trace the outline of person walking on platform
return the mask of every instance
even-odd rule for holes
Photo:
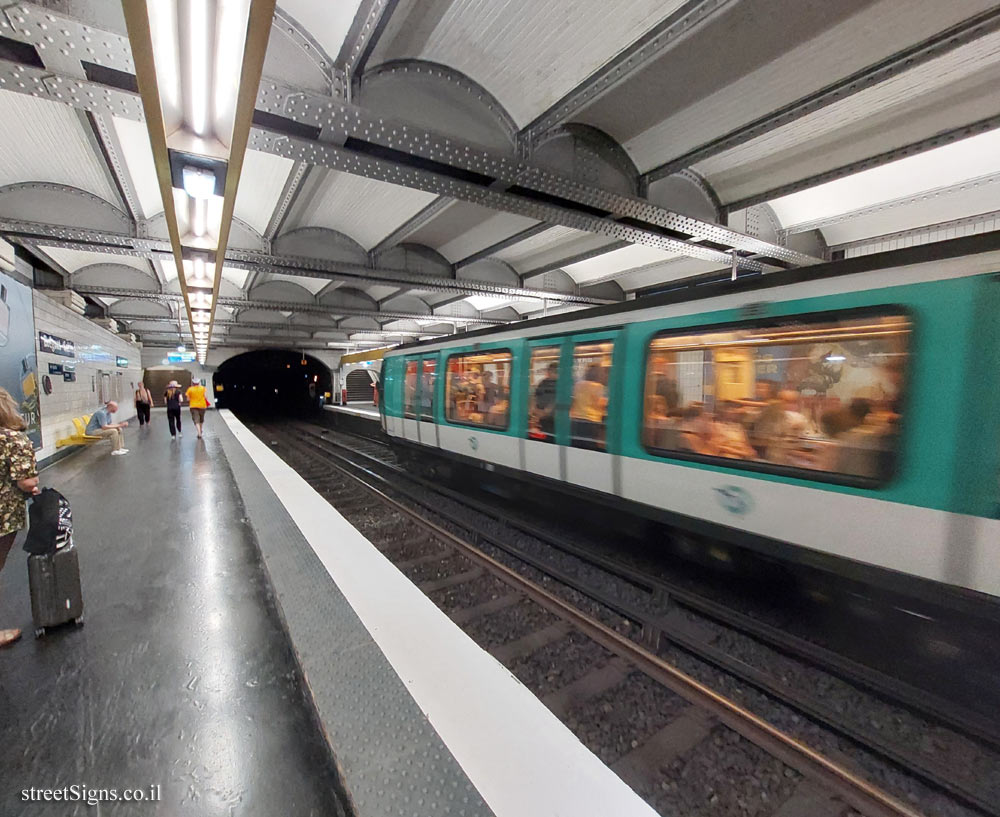
[[[184,398],[180,385],[177,381],[173,380],[168,383],[164,396],[166,403],[168,421],[171,438],[182,437],[181,426],[181,403]]]
[[[208,407],[208,402],[206,396],[206,390],[203,381],[194,381],[192,385],[186,390],[186,396],[189,404],[192,420],[196,428],[198,440],[203,437],[203,427],[205,412]]]
[[[0,571],[4,565],[18,531],[25,527],[27,521],[26,500],[28,496],[39,492],[36,464],[32,443],[25,433],[26,423],[18,412],[17,404],[6,390],[0,387]],[[21,637],[20,629],[0,629],[0,647],[13,643]]]
[[[124,447],[124,438],[123,429],[128,426],[128,422],[114,423],[112,415],[118,411],[119,405],[114,401],[108,401],[106,405],[94,412],[86,428],[86,435],[102,437],[111,441],[113,449],[111,453],[117,456],[127,454],[129,450]]]
[[[141,380],[135,392],[134,400],[136,411],[140,427],[150,423],[150,414],[152,403],[152,396],[145,384]]]

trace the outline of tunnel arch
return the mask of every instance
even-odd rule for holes
[[[279,348],[263,348],[246,351],[228,358],[219,365],[213,376],[213,390],[220,408],[228,408],[239,414],[259,417],[301,415],[321,409],[323,396],[332,391],[332,374],[328,366],[317,358],[305,352]]]

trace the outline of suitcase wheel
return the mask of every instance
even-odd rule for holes
[[[84,625],[84,618],[82,614],[81,616],[77,617],[74,621],[75,626],[80,627]]]
[[[45,627],[36,628],[34,634],[36,639],[41,638],[45,633]]]

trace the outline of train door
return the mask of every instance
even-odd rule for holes
[[[404,361],[403,390],[403,437],[407,440],[419,442],[419,427],[418,414],[419,408],[420,362],[419,357],[407,357]]]
[[[613,417],[616,410],[612,377],[615,342],[619,334],[618,330],[569,336],[563,349],[560,361],[557,413],[557,437],[564,460],[564,480],[607,493],[615,492],[614,466],[608,454],[610,446],[614,450]]]
[[[528,343],[527,390],[527,428],[524,446],[524,466],[527,471],[554,479],[562,479],[560,447],[557,443],[557,405],[560,362],[563,344],[561,339],[547,339]]]
[[[425,356],[420,360],[419,373],[419,381],[417,385],[417,404],[418,434],[419,441],[425,445],[438,446],[435,413],[435,403],[437,372],[437,354]]]

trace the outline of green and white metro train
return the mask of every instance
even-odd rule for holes
[[[671,293],[396,348],[384,355],[381,384],[383,428],[396,444],[551,486],[737,544],[896,587],[986,602],[1000,601],[1000,279],[1000,251],[886,267],[913,257],[901,251],[698,288],[695,295]]]

